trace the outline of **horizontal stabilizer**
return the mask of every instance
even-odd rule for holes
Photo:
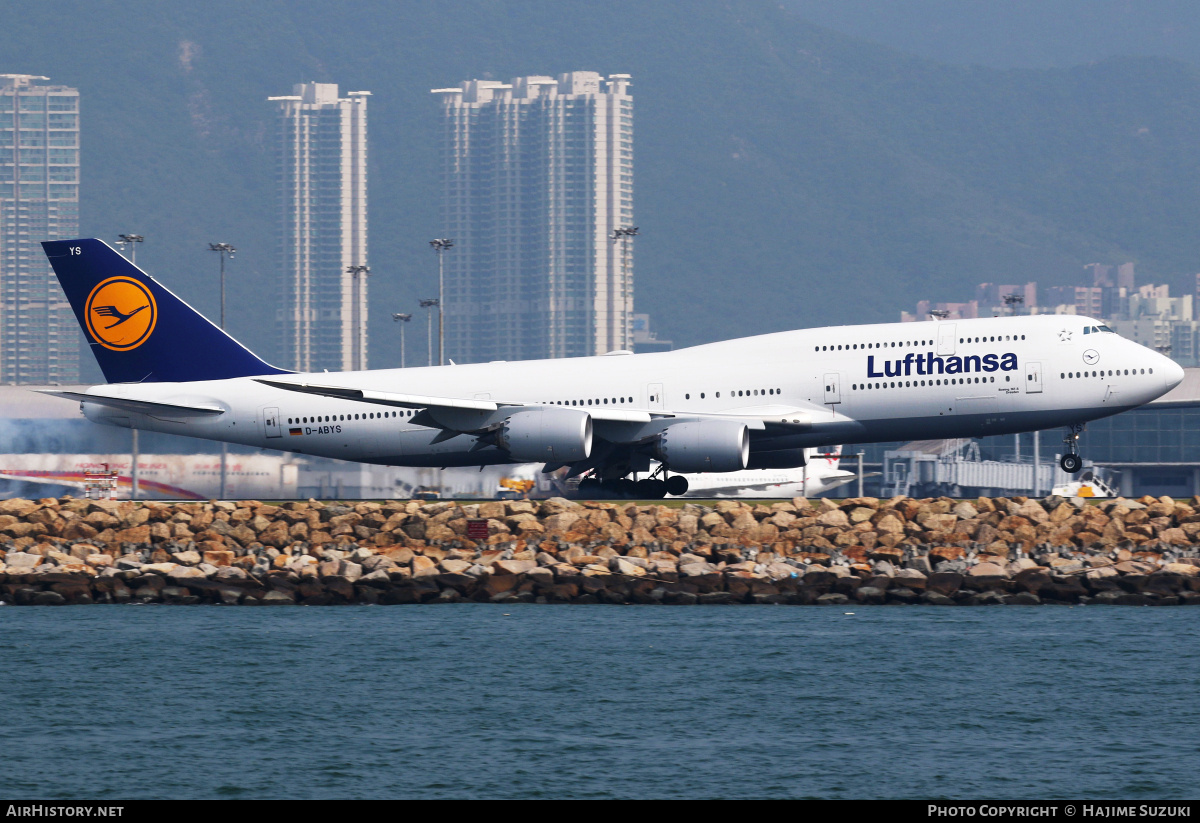
[[[186,405],[113,397],[68,391],[52,390],[38,390],[39,393],[100,405],[132,413],[146,414],[151,416],[176,418],[185,417],[209,417],[222,414],[227,410],[215,405]]]

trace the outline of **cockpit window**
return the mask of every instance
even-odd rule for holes
[[[1086,335],[1091,333],[1091,327],[1085,327],[1083,331],[1084,334]]]
[[[1111,328],[1104,325],[1099,326],[1099,331],[1104,332],[1111,333],[1115,333]]]

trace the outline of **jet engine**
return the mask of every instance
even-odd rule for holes
[[[746,468],[749,458],[749,434],[745,424],[732,421],[714,420],[675,423],[660,434],[654,446],[654,456],[672,471],[680,473],[741,471]]]
[[[507,451],[513,459],[523,462],[558,462],[567,463],[587,459],[591,454],[593,429],[591,417],[584,411],[572,409],[542,409],[519,410],[508,417],[497,432],[496,443]]]

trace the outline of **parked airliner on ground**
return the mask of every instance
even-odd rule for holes
[[[80,392],[50,389],[49,393],[80,401],[82,414],[94,422],[362,462],[414,466],[453,466],[532,462],[586,476],[591,489],[648,471],[653,460],[661,466],[637,488],[644,497],[686,493],[687,481],[678,474],[800,466],[807,448],[847,443],[977,436],[1066,427],[1064,469],[1073,473],[1083,466],[1075,446],[1084,423],[1148,403],[1181,383],[1183,371],[1173,360],[1114,334],[1095,319],[1052,315],[820,328],[763,335],[638,356],[624,351],[584,358],[351,372],[296,374],[268,365],[99,239],[44,242],[43,246],[109,383]]]
[[[859,479],[856,473],[839,468],[841,446],[833,446],[825,449],[806,449],[804,466],[791,468],[748,470],[724,473],[703,473],[689,475],[687,497],[758,498],[780,498],[815,497]]]

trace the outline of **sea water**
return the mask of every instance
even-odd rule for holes
[[[703,797],[1180,799],[1197,797],[1200,760],[1199,609],[1116,607],[703,607],[450,604],[382,607],[91,606],[0,608],[0,797],[31,799],[246,798],[585,798]]]

